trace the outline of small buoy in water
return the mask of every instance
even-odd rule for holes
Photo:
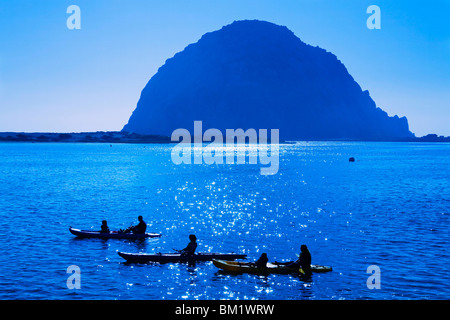
[[[350,157],[349,160],[349,162],[355,162],[355,158],[354,157]]]

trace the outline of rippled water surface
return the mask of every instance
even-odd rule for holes
[[[260,174],[260,165],[176,165],[171,162],[171,145],[95,144],[56,144],[0,143],[0,299],[447,299],[450,295],[449,255],[450,145],[418,143],[307,142],[280,146],[280,167],[277,175],[265,176]],[[201,252],[245,252],[252,261],[265,251],[271,261],[294,260],[301,244],[308,244],[314,264],[332,265],[333,272],[313,275],[311,281],[304,281],[293,275],[235,275],[221,272],[210,262],[197,263],[194,267],[182,264],[127,265],[117,252],[170,252],[187,244],[189,233],[196,233]],[[113,229],[124,228],[137,221],[137,215],[143,215],[149,231],[163,233],[161,238],[142,241],[77,239],[68,232],[69,226],[98,230],[104,218]],[[81,289],[68,290],[66,270],[72,264],[81,268]],[[367,289],[367,267],[377,265],[381,271],[381,289]],[[347,160],[352,156],[357,159],[353,164]]]

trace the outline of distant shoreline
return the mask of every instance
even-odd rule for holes
[[[41,143],[52,142],[75,143],[145,143],[152,144],[150,143],[160,144],[173,143],[170,138],[171,137],[156,135],[144,135],[140,134],[116,131],[99,131],[97,132],[63,133],[54,133],[36,132],[32,133],[20,132],[0,132],[0,142],[37,142]]]
[[[148,135],[133,133],[118,131],[98,131],[96,132],[61,133],[39,132],[0,132],[0,142],[31,142],[46,143],[50,142],[67,143],[124,143],[147,144],[168,144],[179,143],[171,141],[171,137],[159,135]],[[298,141],[305,141],[309,142],[318,141],[355,142],[359,141],[364,142],[450,142],[450,137],[440,136],[433,134],[429,134],[421,137],[398,139],[374,139],[370,140],[356,139],[304,139]],[[280,143],[295,143],[295,141],[280,141]]]

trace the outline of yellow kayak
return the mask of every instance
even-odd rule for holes
[[[267,263],[266,268],[258,268],[255,266],[248,263],[243,262],[222,260],[213,259],[213,264],[217,267],[224,270],[232,272],[240,273],[263,274],[271,273],[276,274],[285,274],[300,273],[304,273],[302,269],[292,268],[287,267],[283,265],[279,265],[270,263]],[[332,271],[332,267],[330,266],[311,265],[311,270],[314,272],[325,272]]]

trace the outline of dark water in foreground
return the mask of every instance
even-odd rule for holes
[[[450,295],[449,253],[450,187],[450,144],[402,143],[313,142],[281,146],[279,174],[271,176],[260,175],[260,165],[175,165],[171,162],[169,145],[95,144],[56,144],[0,143],[0,299],[448,299]],[[198,251],[223,252],[245,252],[251,261],[266,251],[270,260],[294,259],[301,244],[308,244],[314,263],[333,266],[333,272],[314,275],[308,283],[293,275],[234,275],[221,272],[210,262],[189,266],[185,264],[127,265],[116,251],[139,252],[167,252],[186,246],[189,233],[196,233],[199,244]],[[107,219],[111,228],[124,228],[137,221],[137,215],[143,215],[150,232],[162,232],[163,238],[143,241],[76,239],[69,233],[68,226],[99,229],[102,219]],[[75,264],[81,268],[81,290],[68,290],[66,268]],[[367,289],[367,267],[377,265],[381,271],[381,289]],[[355,157],[357,161],[349,164],[349,156]]]

